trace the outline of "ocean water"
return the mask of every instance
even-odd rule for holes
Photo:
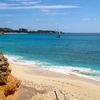
[[[27,65],[33,66],[31,65],[35,64],[39,67],[48,70],[62,73],[69,74],[75,74],[84,76],[98,80],[100,80],[100,34],[92,33],[87,34],[85,33],[69,33],[62,35],[61,38],[56,38],[58,37],[54,34],[10,34],[0,35],[0,51],[1,49],[4,53],[6,57],[7,56],[10,63]]]

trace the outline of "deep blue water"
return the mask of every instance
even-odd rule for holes
[[[28,60],[40,62],[43,62],[49,66],[58,66],[58,67],[62,66],[69,68],[67,67],[80,68],[85,68],[91,70],[93,70],[93,72],[97,71],[99,72],[93,73],[92,74],[95,76],[99,76],[100,66],[100,35],[98,34],[90,34],[82,33],[78,34],[74,33],[68,33],[70,34],[65,34],[60,37],[62,38],[57,38],[57,36],[52,34],[10,34],[0,35],[0,50],[1,50],[7,55],[9,55],[15,57],[19,56],[22,57],[21,60]],[[84,73],[88,75],[89,74],[91,75],[91,73],[86,73]],[[20,58],[16,59],[20,61]],[[73,71],[77,71],[76,72],[78,71],[74,69]]]

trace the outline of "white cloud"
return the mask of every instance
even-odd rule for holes
[[[17,7],[30,6],[34,5],[39,4],[42,2],[38,0],[11,0],[7,3],[0,2],[0,9],[6,9],[8,7],[9,8],[14,7],[18,8]]]
[[[6,3],[0,3],[0,8],[3,8],[8,6],[8,4]]]
[[[12,22],[13,21],[8,21],[5,23],[11,24]]]
[[[45,13],[49,13],[51,11],[48,9],[40,9],[41,12]]]
[[[64,12],[48,12],[44,14],[47,15],[65,15],[69,13]]]
[[[25,6],[26,4],[26,6],[39,4],[42,2],[40,1],[24,1],[20,3],[23,4]]]
[[[42,1],[28,1],[30,2],[25,1],[21,3],[26,4],[26,3],[33,4],[37,4],[41,2]]]
[[[82,18],[83,21],[96,21],[98,19],[94,18]]]
[[[9,0],[12,1],[16,2],[14,1],[19,2],[19,1],[22,2],[27,2],[36,1],[34,0]]]
[[[52,15],[61,14],[65,14],[67,13],[59,12],[51,12],[51,10],[54,11],[52,10],[61,9],[69,9],[80,8],[80,6],[72,5],[65,5],[67,4],[63,5],[58,5],[54,4],[56,5],[51,4],[53,5],[47,4],[49,5],[44,4],[46,5],[42,4],[43,3],[39,0],[9,0],[14,2],[9,3],[0,3],[0,10],[15,10],[15,9],[19,10],[17,9],[21,10],[36,9],[40,10],[42,12],[47,15]]]
[[[37,1],[32,1],[34,2],[27,2],[13,3],[0,3],[0,9],[62,9],[75,8],[79,8],[79,6],[69,5],[48,5],[38,4],[41,2]],[[27,0],[25,0],[25,1],[26,1]]]
[[[41,13],[42,12],[46,15],[64,15],[69,14],[67,12],[63,12],[53,11],[50,9],[40,9]]]
[[[42,5],[28,6],[20,6],[14,7],[16,6],[11,6],[12,4],[11,5],[1,6],[0,4],[0,9],[62,9],[75,8],[79,8],[79,6],[65,5]]]

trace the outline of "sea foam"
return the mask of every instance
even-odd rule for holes
[[[6,55],[4,56],[8,58],[8,62],[11,64],[25,65],[28,66],[32,67],[33,66],[38,67],[43,70],[46,70],[54,72],[61,73],[68,75],[73,74],[73,75],[77,75],[83,77],[84,77],[95,80],[100,81],[100,76],[99,78],[100,74],[100,71],[94,70],[90,68],[84,68],[76,66],[60,66],[50,65],[49,63],[45,62],[36,61],[30,60],[25,60],[22,56],[10,55]]]

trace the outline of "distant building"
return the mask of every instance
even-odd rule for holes
[[[28,30],[24,28],[20,28],[19,31],[20,32],[27,33],[28,31]]]

